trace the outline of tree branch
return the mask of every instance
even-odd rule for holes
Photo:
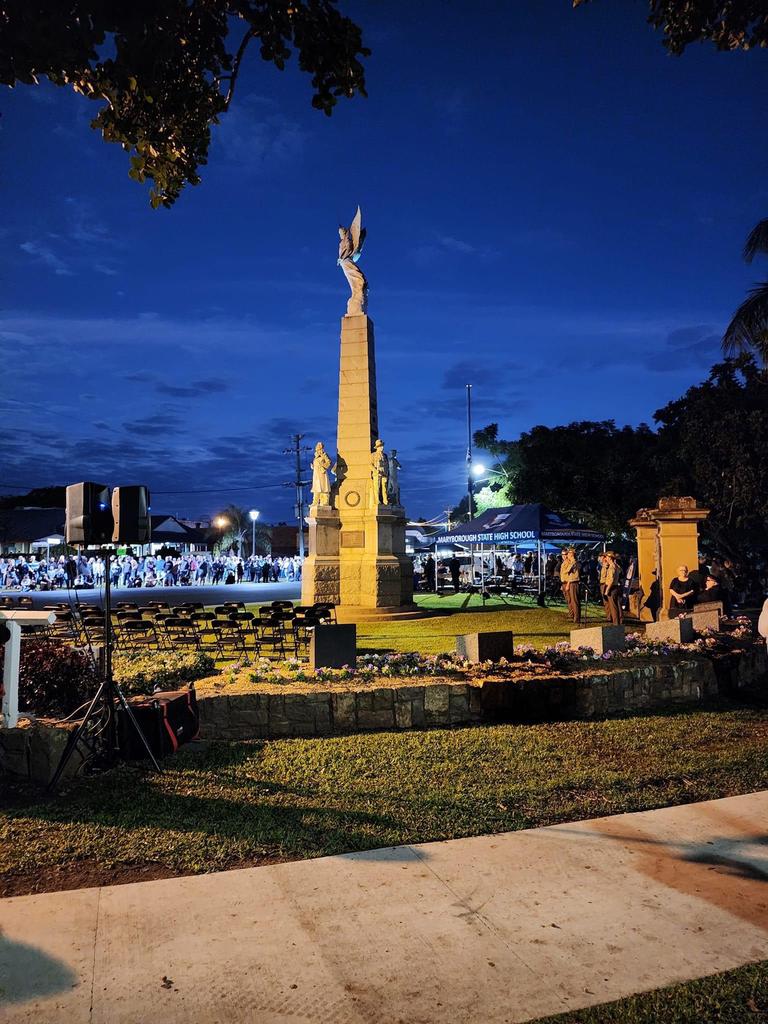
[[[257,34],[256,28],[251,27],[244,36],[237,50],[233,63],[232,71],[230,75],[224,76],[222,80],[229,80],[229,86],[226,94],[224,98],[224,110],[228,110],[231,101],[233,96],[236,83],[242,59],[249,43]]]

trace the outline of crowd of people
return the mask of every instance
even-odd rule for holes
[[[246,582],[260,583],[301,580],[301,561],[299,557],[275,557],[253,556],[245,559],[231,552],[227,554],[196,553],[173,555],[121,555],[111,560],[110,579],[112,586],[118,588],[223,585]],[[73,588],[89,589],[104,586],[107,567],[102,556],[81,554],[47,559],[24,555],[0,557],[0,589],[28,591]]]
[[[580,620],[582,599],[587,596],[590,601],[602,603],[609,623],[620,624],[628,607],[630,594],[638,587],[635,559],[612,551],[601,551],[592,546],[586,545],[579,548],[567,547],[541,555],[541,563],[537,551],[474,555],[472,560],[454,555],[436,561],[431,553],[416,560],[416,575],[419,588],[429,592],[446,585],[456,592],[496,581],[515,585],[520,590],[543,591],[549,598],[562,595],[574,623]],[[656,583],[647,594],[639,594],[639,603],[657,619],[661,608],[667,608],[672,617],[691,609],[694,605],[707,602],[721,602],[726,616],[736,608],[761,602],[768,589],[768,562],[756,559],[748,566],[739,565],[730,558],[719,555],[708,557],[703,554],[694,570],[682,565],[663,595]],[[542,587],[537,586],[542,577]]]

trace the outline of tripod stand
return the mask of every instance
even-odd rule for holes
[[[88,759],[102,767],[113,767],[119,756],[119,741],[117,731],[117,705],[126,715],[141,741],[155,769],[161,773],[160,767],[136,718],[121,688],[114,680],[112,670],[112,657],[113,635],[111,617],[111,549],[107,549],[102,553],[105,562],[103,678],[82,720],[75,730],[71,732],[55,772],[48,786],[49,791],[55,789],[66,767],[77,748],[81,743],[89,753]]]

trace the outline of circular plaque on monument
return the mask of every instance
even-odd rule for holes
[[[357,491],[351,490],[345,496],[345,501],[349,506],[354,507],[358,505],[360,501],[360,495]]]

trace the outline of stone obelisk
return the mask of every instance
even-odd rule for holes
[[[336,461],[334,471],[336,478],[328,499],[315,493],[309,515],[309,554],[302,573],[302,604],[326,601],[336,604],[338,621],[358,621],[375,618],[399,617],[414,613],[412,563],[405,550],[405,514],[396,491],[389,493],[382,475],[388,464],[379,440],[374,335],[373,323],[367,315],[367,282],[357,264],[365,234],[361,228],[359,207],[351,228],[340,228],[339,262],[353,292],[341,324],[341,337]]]

